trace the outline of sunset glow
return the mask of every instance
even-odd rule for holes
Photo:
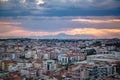
[[[90,39],[88,38],[120,38],[120,9],[120,1],[118,0],[0,0],[0,38],[15,37],[31,37],[37,36],[41,38],[48,38],[46,37],[53,38],[62,38],[60,37],[67,38],[82,38],[82,39],[86,38]]]
[[[93,19],[73,19],[72,21],[82,22],[91,23],[109,23],[120,22],[120,19],[116,19],[106,20],[99,20],[95,19],[97,20]]]
[[[0,22],[0,25],[4,25],[4,27],[1,27],[1,28],[0,32],[1,30],[0,35],[1,36],[3,37],[4,36],[8,37],[7,36],[11,37],[9,36],[13,37],[13,36],[15,37],[20,36],[18,37],[23,37],[38,36],[44,36],[57,35],[62,33],[70,35],[92,35],[97,37],[95,38],[101,38],[107,36],[110,38],[115,37],[110,34],[114,34],[118,37],[120,37],[120,30],[118,29],[104,29],[90,28],[78,28],[63,30],[51,32],[43,31],[33,31],[27,30],[23,28],[15,26],[13,25],[19,25],[22,23],[14,22]],[[8,31],[5,31],[6,30]],[[2,32],[3,31],[5,32]]]

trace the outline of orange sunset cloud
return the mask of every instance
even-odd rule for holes
[[[120,22],[120,19],[112,19],[108,20],[110,19],[106,20],[94,19],[83,19],[79,18],[77,19],[73,19],[71,20],[77,22],[81,22],[94,23],[109,23],[116,22]]]
[[[97,37],[95,38],[100,38],[108,36],[106,37],[114,37],[114,36],[119,38],[120,36],[120,30],[118,29],[104,29],[90,28],[76,28],[64,30],[50,32],[44,31],[39,31],[41,30],[37,31],[32,31],[25,29],[21,27],[18,27],[17,25],[21,26],[19,25],[22,23],[14,22],[0,22],[0,25],[2,25],[0,31],[0,36],[3,37],[9,37],[7,36],[11,37],[9,36],[13,37],[11,36],[21,37],[25,37],[38,36],[42,36],[57,35],[62,33],[70,35],[92,35]]]

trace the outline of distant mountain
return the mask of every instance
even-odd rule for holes
[[[0,39],[4,39],[13,38],[13,39],[16,38],[27,38],[40,39],[101,39],[93,35],[87,34],[82,34],[70,35],[63,33],[59,33],[61,34],[54,35],[40,36],[35,36],[25,37],[21,36],[22,37],[16,37],[12,36],[14,37],[10,37],[4,38],[6,37],[0,37]],[[115,39],[116,39],[116,38],[115,37]]]
[[[56,35],[40,36],[35,36],[25,37],[21,36],[21,37],[14,36],[4,37],[0,37],[0,39],[22,39],[20,38],[25,39],[23,38],[28,39],[32,39],[30,38],[35,39],[101,39],[93,35],[82,34],[70,35],[63,33],[61,33]],[[119,38],[107,38],[110,39],[119,40]],[[106,38],[101,38],[104,39],[108,39]]]
[[[53,35],[43,36],[39,38],[51,39],[63,39],[72,38],[72,35],[65,34],[63,33],[59,33],[61,34]]]
[[[51,35],[39,37],[39,38],[48,39],[94,39],[95,37],[96,36],[90,35],[82,35],[78,34],[76,35],[70,35],[63,33],[62,33],[55,35]]]

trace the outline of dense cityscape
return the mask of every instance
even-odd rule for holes
[[[0,0],[0,80],[120,80],[120,0]]]
[[[21,38],[15,39],[1,39],[0,42],[0,80],[120,80],[120,39],[114,38],[116,39],[37,39]]]

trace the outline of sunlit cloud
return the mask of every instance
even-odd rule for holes
[[[8,2],[10,0],[0,0],[0,2]]]
[[[0,22],[0,34],[8,33],[8,32],[21,29],[20,27],[16,27],[22,23],[16,22]]]
[[[16,22],[0,22],[0,25],[10,25],[14,24],[17,25],[22,23]]]
[[[25,37],[40,36],[40,37],[47,36],[54,36],[58,35],[62,33],[69,35],[75,36],[77,35],[91,35],[95,37],[93,38],[111,38],[115,37],[120,38],[120,30],[118,29],[103,29],[89,28],[78,28],[63,30],[50,32],[44,31],[33,31],[27,30],[23,28],[11,25],[12,24],[14,24],[9,22],[4,22],[5,26],[4,24],[4,27],[1,27],[0,33],[0,37],[9,37],[7,36],[11,37],[9,36],[14,37],[12,36],[19,37]],[[90,37],[92,36],[88,36]]]
[[[44,1],[42,0],[36,0],[36,3],[37,5],[44,4]]]
[[[80,19],[72,19],[72,21],[79,22],[94,23],[107,23],[120,22],[120,19],[110,19],[106,20],[94,19],[82,19],[78,18]]]
[[[120,33],[120,30],[116,29],[102,29],[88,28],[79,28],[75,29],[72,29],[68,31],[64,32],[67,34],[73,35],[80,34],[88,34],[93,35],[99,37],[103,37],[108,35],[109,36],[110,36],[109,33]]]
[[[10,36],[21,37],[25,37],[38,36],[42,37],[46,36],[47,39],[47,36],[56,36],[60,34],[65,34],[71,37],[76,36],[78,36],[74,38],[78,38],[79,36],[79,35],[86,38],[88,37],[93,38],[120,38],[120,20],[118,15],[118,17],[114,16],[105,16],[101,17],[91,16],[85,16],[87,17],[80,16],[72,17],[74,16],[68,17],[31,17],[27,16],[29,17],[20,17],[20,19],[16,19],[9,21],[9,20],[13,18],[9,18],[5,20],[0,21],[0,37],[2,36],[6,37]]]
[[[27,1],[25,0],[20,0],[20,3],[25,3]]]

